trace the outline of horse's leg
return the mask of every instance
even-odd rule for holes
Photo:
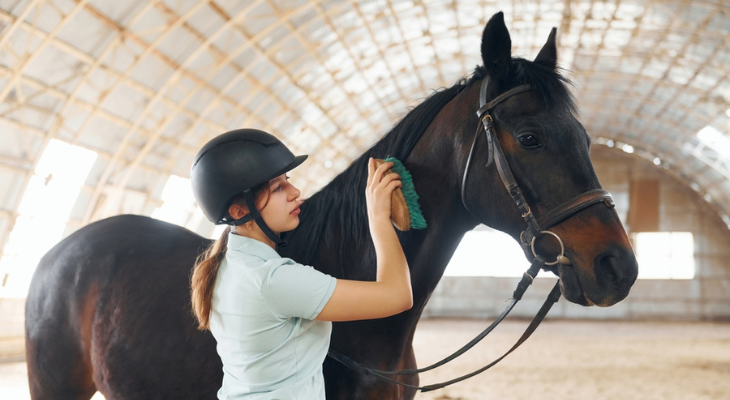
[[[408,341],[409,344],[405,347],[401,364],[398,369],[402,370],[416,368],[418,367],[416,361],[415,355],[411,344],[413,339],[413,331]],[[413,399],[417,393],[416,389],[406,387],[402,387],[402,396],[397,397],[401,399]],[[409,376],[406,382],[412,385],[417,386],[421,383],[418,375]]]
[[[417,390],[384,381],[372,375],[365,376],[361,373],[354,371],[327,357],[324,364],[325,372],[330,380],[325,380],[327,400],[410,400],[414,398]],[[401,376],[395,378],[404,383],[417,386],[419,382],[418,376]],[[402,362],[391,369],[395,370],[415,368],[415,359],[411,358],[408,364]]]
[[[97,391],[92,376],[92,368],[88,348],[84,343],[84,336],[88,337],[93,316],[93,301],[81,302],[79,312],[74,312],[70,299],[74,294],[44,286],[42,281],[32,285],[26,303],[26,356],[30,394],[33,400],[55,399],[60,400],[89,400]],[[78,318],[68,318],[69,314]]]
[[[97,392],[92,377],[92,369],[85,358],[74,345],[66,333],[60,332],[54,335],[53,346],[42,346],[39,341],[27,341],[26,349],[29,387],[32,400],[58,399],[79,400],[88,400]]]
[[[394,331],[393,327],[414,326],[420,312],[412,312],[380,320],[362,321],[336,324],[333,328],[332,344],[334,349],[343,348],[342,353],[374,369],[385,370],[398,370],[417,368],[414,352],[411,344],[415,330],[411,329],[404,333],[405,337],[392,336],[388,331]],[[355,371],[328,357],[324,363],[326,392],[328,400],[412,400],[417,390],[382,380],[375,376]],[[395,376],[390,377],[408,385],[419,386],[419,375],[407,375]],[[369,332],[378,332],[365,337],[359,335],[365,328],[374,328]]]

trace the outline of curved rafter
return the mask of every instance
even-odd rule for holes
[[[508,25],[513,22],[513,55],[533,56],[545,40],[545,25],[559,26],[559,52],[577,84],[582,121],[591,135],[619,140],[652,153],[671,164],[672,172],[708,195],[714,208],[725,215],[730,201],[730,156],[699,142],[696,132],[709,124],[728,135],[730,116],[721,115],[730,108],[730,51],[725,39],[730,33],[730,5],[723,2],[677,0],[668,2],[565,0],[507,3],[488,0],[433,2],[415,0],[406,12],[398,1],[384,0],[377,4],[348,0],[325,3],[309,0],[290,5],[273,0],[253,0],[223,4],[215,0],[196,2],[189,6],[164,0],[125,5],[127,15],[115,16],[94,0],[76,0],[61,6],[50,0],[18,1],[16,9],[0,10],[0,124],[9,131],[4,143],[20,143],[21,150],[0,151],[0,171],[21,183],[0,207],[0,249],[11,231],[23,189],[27,186],[44,147],[52,139],[62,139],[98,151],[106,167],[83,189],[89,203],[84,215],[75,217],[80,225],[118,212],[103,198],[141,189],[150,205],[158,204],[159,188],[170,173],[186,174],[182,167],[201,144],[217,133],[241,126],[254,126],[282,134],[293,148],[315,152],[299,183],[310,193],[371,144],[406,111],[402,104],[416,104],[434,88],[449,86],[459,78],[453,71],[468,72],[468,65],[480,63],[479,48],[466,48],[468,31],[478,38],[484,23],[458,17],[466,12],[486,18],[503,7]],[[80,15],[98,22],[107,38],[85,38],[63,29],[80,22]],[[138,80],[139,70],[149,59],[172,71],[153,85]],[[49,53],[69,56],[58,78],[38,74]],[[114,91],[124,89],[138,96],[127,114],[113,110]],[[108,138],[95,130],[95,120],[120,130]],[[170,49],[184,37],[196,42],[187,52]],[[394,25],[392,37],[379,34],[382,20]],[[246,16],[254,14],[271,22],[259,26]],[[219,21],[207,28],[202,14]],[[428,49],[430,64],[423,63],[423,45]],[[441,49],[441,42],[457,43],[457,48]],[[90,44],[104,42],[106,47],[90,51]],[[261,63],[271,69],[264,75],[257,67]],[[616,43],[616,34],[627,39]]]
[[[686,148],[677,149],[677,142],[671,142],[667,143],[677,151],[677,153],[656,152],[651,150],[642,149],[638,143],[618,137],[601,137],[599,144],[605,145],[607,140],[613,141],[610,147],[617,147],[618,142],[634,147],[634,153],[644,153],[635,157],[643,158],[648,163],[652,163],[654,157],[659,158],[661,164],[657,166],[695,192],[714,210],[725,225],[730,224],[730,207],[728,207],[729,196],[717,187],[718,181],[709,181],[700,173],[687,173],[686,158],[690,157],[698,159],[704,163],[706,169],[714,169],[722,178],[722,182],[730,181],[730,160],[716,157],[716,153],[708,155],[703,153],[703,146],[698,146],[683,158],[676,157],[681,152],[686,152]]]
[[[187,64],[193,62],[200,53],[206,49],[213,48],[212,44],[219,34],[223,32],[231,26],[235,26],[237,21],[226,16],[223,17],[228,19],[224,25],[206,40],[180,66],[164,86],[158,90],[157,94],[148,104],[148,105],[138,118],[133,127],[139,126],[155,104],[173,85],[177,84],[180,75],[187,66]],[[154,146],[161,133],[171,121],[171,117],[167,117],[158,127],[155,134],[150,137],[145,145],[130,164],[126,166],[126,170],[123,177],[114,187],[117,193],[125,187],[135,169]],[[186,105],[203,85],[198,85],[195,89],[191,90],[186,97],[170,114],[175,116],[184,105]],[[266,57],[270,63],[276,64],[272,57],[267,57],[267,52],[256,45],[254,45],[259,51],[260,57]],[[222,62],[217,64],[219,68],[233,64],[233,57],[228,57]],[[277,98],[275,94],[270,92],[266,87],[258,86],[259,91],[265,92],[272,98]],[[325,110],[321,110],[326,115],[334,122],[334,118]],[[281,21],[285,21],[287,17],[281,14],[277,15]],[[253,37],[247,37],[248,43],[256,43]],[[208,73],[206,77],[210,77],[218,71],[216,70]],[[292,82],[296,86],[295,80],[290,76],[285,74]],[[316,128],[311,126],[309,128],[316,132]],[[280,105],[286,107],[286,103],[281,102]],[[277,67],[283,70],[283,66],[277,65]],[[289,109],[290,112],[296,113],[293,109]],[[238,75],[244,74],[242,69]],[[289,13],[291,14],[298,10],[294,10]],[[218,53],[223,51],[216,49]],[[339,131],[343,129],[338,126]],[[311,97],[309,100],[314,103]],[[245,15],[244,12],[239,15]]]

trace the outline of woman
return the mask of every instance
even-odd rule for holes
[[[308,156],[295,156],[274,136],[258,130],[242,129],[226,133],[211,140],[197,154],[191,172],[191,182],[196,199],[207,218],[215,223],[229,225],[222,235],[200,258],[194,268],[191,288],[193,308],[201,329],[210,329],[217,342],[217,351],[222,360],[224,373],[223,384],[218,393],[219,399],[325,399],[322,364],[328,350],[332,321],[346,321],[387,317],[411,309],[413,300],[408,265],[390,219],[390,195],[401,183],[398,174],[386,173],[393,163],[386,163],[377,168],[370,158],[366,194],[369,225],[377,257],[377,277],[375,282],[339,280],[277,254],[275,246],[284,244],[278,234],[297,228],[299,221],[300,191],[288,182],[287,172],[301,164]]]

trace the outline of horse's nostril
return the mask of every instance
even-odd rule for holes
[[[638,269],[636,259],[630,249],[619,248],[615,248],[601,253],[595,260],[594,268],[597,279],[607,285],[614,285],[617,289],[628,292],[628,290],[635,281],[638,274]]]
[[[600,257],[596,265],[596,274],[599,279],[605,281],[618,285],[624,278],[624,274],[619,261],[613,254],[607,254]]]
[[[585,293],[595,305],[602,306],[610,306],[622,300],[628,296],[630,289],[637,277],[638,273],[638,268],[636,260],[630,248],[624,248],[615,246],[599,254],[594,260],[594,272],[596,281],[592,282],[593,286],[589,291]]]

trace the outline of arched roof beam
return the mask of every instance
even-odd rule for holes
[[[176,84],[184,69],[190,64],[206,49],[212,49],[221,55],[225,53],[213,46],[213,41],[221,34],[230,28],[237,28],[237,18],[220,15],[226,19],[226,23],[204,41],[179,67],[163,87],[159,89],[156,96],[150,100],[144,110],[137,119],[133,127],[140,125],[160,97]],[[122,179],[114,186],[114,190],[119,191],[124,187],[141,161],[152,148],[161,134],[165,126],[171,122],[176,111],[172,111],[162,122],[162,125],[158,127],[142,149],[137,154],[134,160],[127,167]],[[300,87],[286,71],[256,43],[256,36],[250,36],[238,29],[241,34],[248,39],[247,46],[240,46],[256,49],[258,53],[278,68],[283,75],[289,78],[293,85],[298,87],[306,93],[305,89]],[[276,95],[263,85],[259,85],[258,89],[268,94],[270,98],[279,100],[281,106],[286,109],[290,107],[279,99]],[[195,89],[190,91],[184,100],[179,103],[184,104],[191,100],[202,85],[198,85]],[[334,125],[338,127],[337,123],[327,110],[320,108],[323,113],[328,116]],[[229,63],[219,63],[217,68],[221,68]],[[317,104],[314,100],[310,98],[311,104]],[[245,12],[241,12],[238,16],[244,16]],[[315,126],[309,128],[316,132]],[[251,83],[258,83],[253,79]],[[300,10],[294,10],[289,13],[292,13]],[[296,111],[290,108],[291,113]],[[208,75],[212,76],[216,71]]]

